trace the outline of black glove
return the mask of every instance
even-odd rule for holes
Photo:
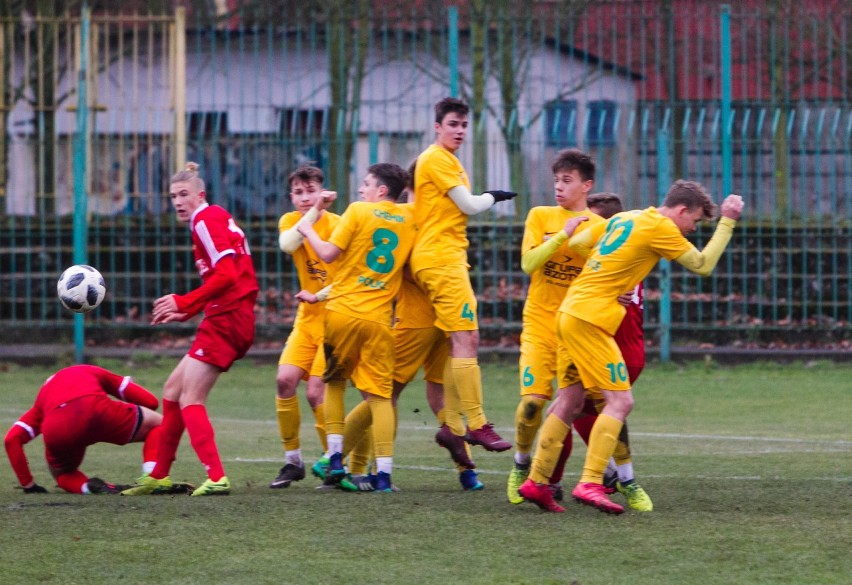
[[[495,203],[510,200],[517,196],[518,194],[514,192],[508,191],[494,190],[490,190],[486,192],[489,193],[494,197]]]
[[[32,486],[23,488],[24,493],[29,494],[34,494],[36,493],[41,494],[45,494],[49,492],[43,487],[35,483],[34,482]]]

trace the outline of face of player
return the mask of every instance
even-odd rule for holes
[[[703,208],[699,207],[693,210],[689,210],[686,206],[681,205],[675,208],[671,218],[683,235],[687,235],[696,231],[698,224],[703,218]]]
[[[580,211],[586,208],[586,198],[593,185],[593,181],[589,180],[584,181],[581,177],[578,170],[575,169],[570,171],[563,171],[557,172],[554,176],[554,187],[556,203],[564,209],[574,211]]]
[[[364,178],[361,185],[358,190],[360,200],[367,202],[378,202],[386,199],[387,187],[383,185],[378,185],[376,177],[373,174],[369,173]]]
[[[295,209],[304,214],[314,205],[318,197],[322,191],[322,184],[317,181],[310,181],[304,182],[298,179],[294,179],[291,184],[291,190],[290,194],[292,203]]]
[[[468,127],[468,121],[467,116],[454,112],[449,112],[444,117],[441,123],[435,123],[436,139],[436,144],[452,152],[454,152],[460,148],[465,137]]]
[[[184,223],[189,223],[193,213],[198,207],[204,203],[206,198],[205,193],[194,188],[190,181],[181,181],[170,184],[170,197],[178,220]]]

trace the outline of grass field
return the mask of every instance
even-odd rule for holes
[[[0,465],[0,583],[111,584],[115,583],[220,584],[233,583],[544,584],[849,584],[852,580],[852,456],[852,367],[821,363],[782,365],[761,364],[728,368],[695,364],[684,367],[650,365],[636,386],[637,404],[630,421],[637,476],[655,502],[655,512],[612,517],[568,501],[566,514],[544,514],[528,503],[513,507],[505,499],[505,481],[512,455],[473,451],[486,489],[476,493],[462,492],[444,451],[433,443],[435,424],[425,401],[422,383],[413,384],[402,397],[394,479],[401,494],[355,494],[316,492],[317,479],[309,478],[284,491],[266,488],[279,469],[282,453],[274,417],[274,365],[242,363],[220,379],[209,404],[222,457],[236,491],[222,498],[75,496],[57,492],[47,471],[40,438],[27,447],[36,480],[50,489],[50,495],[23,495],[7,463]],[[0,424],[4,430],[29,406],[49,369],[9,366],[0,371]],[[486,410],[504,436],[510,437],[517,392],[517,372],[511,365],[490,364],[484,367]],[[127,482],[139,475],[140,446],[93,446],[82,470],[109,480]],[[101,365],[133,376],[157,394],[175,360],[143,365],[101,361]],[[185,438],[172,478],[200,483],[204,474]],[[309,410],[303,409],[303,450],[311,460],[320,453]],[[584,450],[579,447],[567,466],[566,486],[576,481]]]

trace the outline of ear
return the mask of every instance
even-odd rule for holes
[[[201,198],[206,200],[206,193],[205,191],[201,191],[200,190],[199,195]]]

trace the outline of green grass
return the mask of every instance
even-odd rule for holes
[[[512,455],[473,451],[487,489],[477,493],[462,493],[445,452],[433,443],[435,424],[426,404],[422,384],[413,384],[402,397],[394,479],[403,491],[397,494],[320,493],[313,477],[280,491],[266,488],[280,466],[281,448],[274,416],[274,365],[242,363],[220,379],[209,404],[222,457],[236,492],[224,498],[74,496],[58,492],[46,471],[40,438],[27,446],[36,480],[50,488],[51,495],[23,495],[7,463],[0,466],[0,583],[311,583],[566,584],[845,584],[851,582],[852,512],[851,367],[826,363],[780,365],[760,364],[731,368],[699,366],[649,366],[636,387],[637,404],[630,421],[638,478],[654,500],[655,512],[611,517],[569,501],[565,515],[544,514],[532,505],[511,506],[505,499],[505,481]],[[504,436],[510,437],[517,396],[517,370],[509,365],[489,364],[484,366],[486,410]],[[8,367],[0,371],[0,424],[6,429],[30,404],[48,369]],[[91,447],[83,467],[88,474],[126,483],[139,474],[140,445]],[[185,438],[171,477],[199,483],[205,476]],[[174,360],[132,368],[135,379],[158,393]],[[319,449],[310,412],[303,408],[303,450],[311,462]],[[568,464],[566,486],[576,481],[584,450],[579,447]],[[100,364],[123,373],[131,370],[119,361]]]

